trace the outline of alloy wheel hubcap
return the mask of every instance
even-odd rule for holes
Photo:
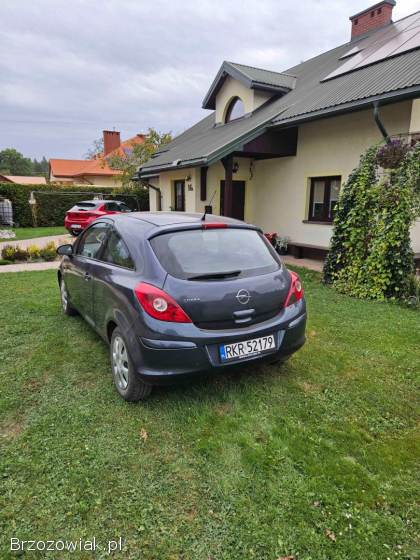
[[[128,357],[127,352],[124,341],[120,336],[116,336],[113,342],[112,353],[112,366],[115,380],[119,388],[123,390],[127,389],[128,383],[128,376],[129,372],[128,365]]]

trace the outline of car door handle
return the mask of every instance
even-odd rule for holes
[[[84,280],[86,281],[90,281],[92,279],[91,275],[87,272],[85,272],[84,276]]]

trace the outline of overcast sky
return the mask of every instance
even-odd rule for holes
[[[292,1],[268,0],[197,0],[189,2],[178,0],[0,0],[0,148],[13,147],[31,157],[81,158],[103,129],[120,129],[123,139],[153,127],[161,131],[180,132],[207,114],[201,107],[202,100],[223,59],[280,71],[347,41],[350,34],[349,16],[373,4],[375,0],[298,0]],[[394,13],[394,21],[420,9],[420,0],[398,0]]]

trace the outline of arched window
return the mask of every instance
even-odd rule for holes
[[[234,97],[229,104],[226,112],[225,123],[230,122],[244,116],[245,113],[243,101],[238,97]]]

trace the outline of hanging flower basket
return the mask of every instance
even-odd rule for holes
[[[376,155],[376,161],[379,166],[385,169],[393,169],[398,167],[401,163],[406,154],[409,149],[409,147],[406,142],[400,139],[392,139],[387,143],[379,148]]]

